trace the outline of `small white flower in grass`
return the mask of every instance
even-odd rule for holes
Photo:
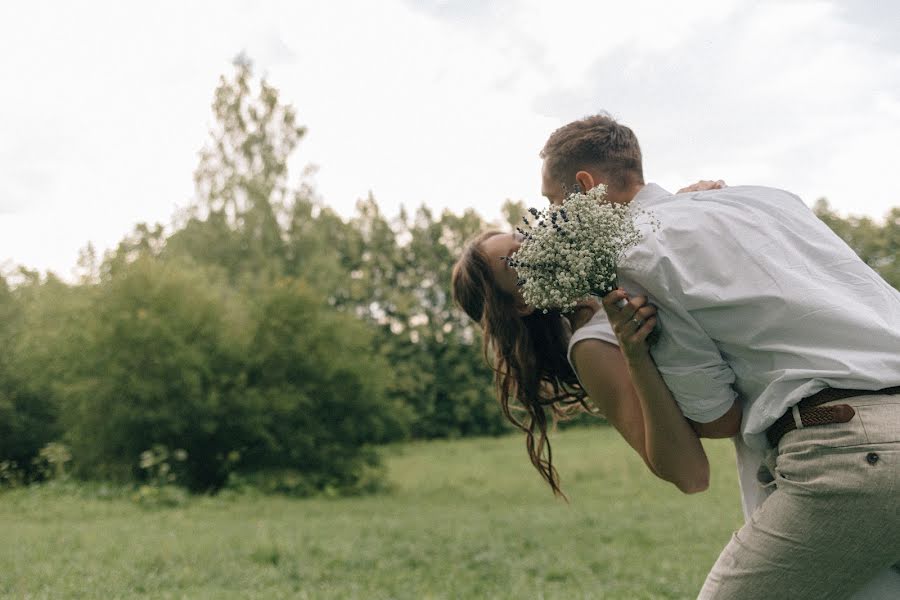
[[[643,238],[635,220],[640,217],[647,217],[655,231],[658,225],[649,212],[606,201],[606,186],[600,185],[587,192],[570,194],[561,206],[553,205],[543,210],[529,209],[533,221],[523,218],[529,229],[517,228],[524,238],[519,250],[507,260],[519,275],[519,284],[526,302],[545,312],[550,309],[571,310],[581,298],[590,295],[603,296],[616,287],[616,268],[620,258]]]

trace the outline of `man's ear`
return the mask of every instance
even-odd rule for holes
[[[575,178],[576,182],[581,186],[581,190],[585,192],[594,188],[600,181],[596,180],[592,174],[587,171],[581,170],[576,173]]]

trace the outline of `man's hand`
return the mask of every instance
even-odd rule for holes
[[[678,193],[694,192],[725,188],[728,185],[722,180],[701,180],[689,186],[678,190]]]

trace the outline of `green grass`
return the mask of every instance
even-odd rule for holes
[[[180,508],[148,510],[125,498],[100,499],[96,493],[78,495],[77,488],[15,490],[0,494],[0,598],[241,598],[381,599],[472,598],[536,598],[588,599],[694,598],[710,566],[741,520],[732,446],[728,441],[707,444],[714,473],[710,491],[686,497],[669,484],[656,480],[611,428],[573,429],[555,435],[554,451],[571,504],[555,500],[528,463],[521,437],[412,443],[385,449],[393,492],[377,496],[336,500],[269,497],[194,498]]]

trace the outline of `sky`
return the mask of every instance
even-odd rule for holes
[[[323,202],[349,217],[357,200],[372,193],[387,216],[425,204],[435,211],[474,208],[486,218],[495,219],[507,197],[540,207],[540,150],[549,133],[566,122],[604,110],[634,129],[643,146],[645,178],[672,190],[700,179],[775,186],[797,193],[810,205],[823,196],[841,213],[880,217],[900,202],[900,193],[889,181],[897,169],[900,110],[900,4],[885,0],[831,1],[633,0],[627,2],[546,0],[468,1],[427,0],[178,1],[52,2],[38,1],[0,3],[0,273],[20,265],[70,278],[80,250],[90,241],[100,251],[114,247],[139,222],[169,224],[176,211],[194,199],[193,171],[213,125],[210,104],[220,76],[230,74],[232,59],[243,51],[309,129],[292,159],[291,182],[299,182],[307,165],[317,167],[310,180]]]

